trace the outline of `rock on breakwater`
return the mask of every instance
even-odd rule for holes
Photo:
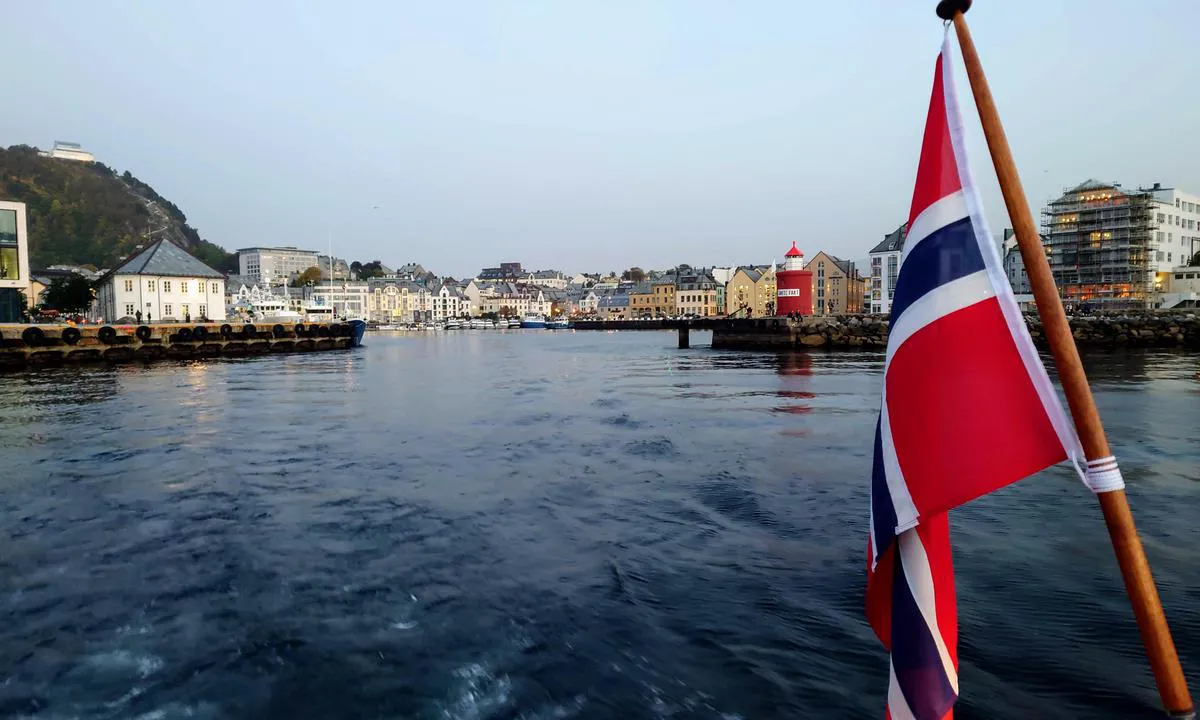
[[[765,319],[754,321],[714,322],[712,347],[722,349],[756,349],[769,350],[815,348],[843,349],[886,348],[889,322],[884,315],[846,315],[842,316],[810,316],[799,319]],[[1070,317],[1069,322],[1078,345],[1090,347],[1184,347],[1200,349],[1200,316],[1193,312],[1158,312],[1146,311]],[[1036,344],[1045,345],[1045,337],[1040,319],[1034,314],[1025,314],[1025,321]]]

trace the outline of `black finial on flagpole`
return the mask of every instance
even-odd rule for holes
[[[966,13],[971,8],[972,0],[940,0],[937,6],[936,11],[938,17],[944,20],[952,20],[956,12]]]

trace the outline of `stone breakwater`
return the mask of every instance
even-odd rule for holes
[[[712,348],[775,350],[813,348],[846,349],[886,349],[889,321],[883,315],[850,315],[846,316],[811,316],[796,320],[782,318],[718,321],[712,323]],[[1079,316],[1068,318],[1075,340],[1080,347],[1176,347],[1200,349],[1200,317],[1195,313],[1144,313]],[[1025,319],[1035,344],[1045,345],[1045,336],[1037,314],[1026,314]]]

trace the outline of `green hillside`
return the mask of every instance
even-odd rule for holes
[[[228,272],[236,268],[235,257],[220,247],[201,238],[180,209],[127,171],[120,175],[101,163],[87,164],[39,156],[35,148],[19,145],[0,150],[0,199],[26,203],[31,268],[41,268],[56,264],[86,265],[107,269],[148,241],[151,231],[154,239],[165,236],[216,269]]]

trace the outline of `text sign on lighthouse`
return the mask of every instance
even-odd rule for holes
[[[791,315],[811,315],[813,311],[813,290],[811,270],[804,269],[804,257],[794,241],[792,248],[786,253],[783,269],[777,272],[777,314],[782,316]]]

